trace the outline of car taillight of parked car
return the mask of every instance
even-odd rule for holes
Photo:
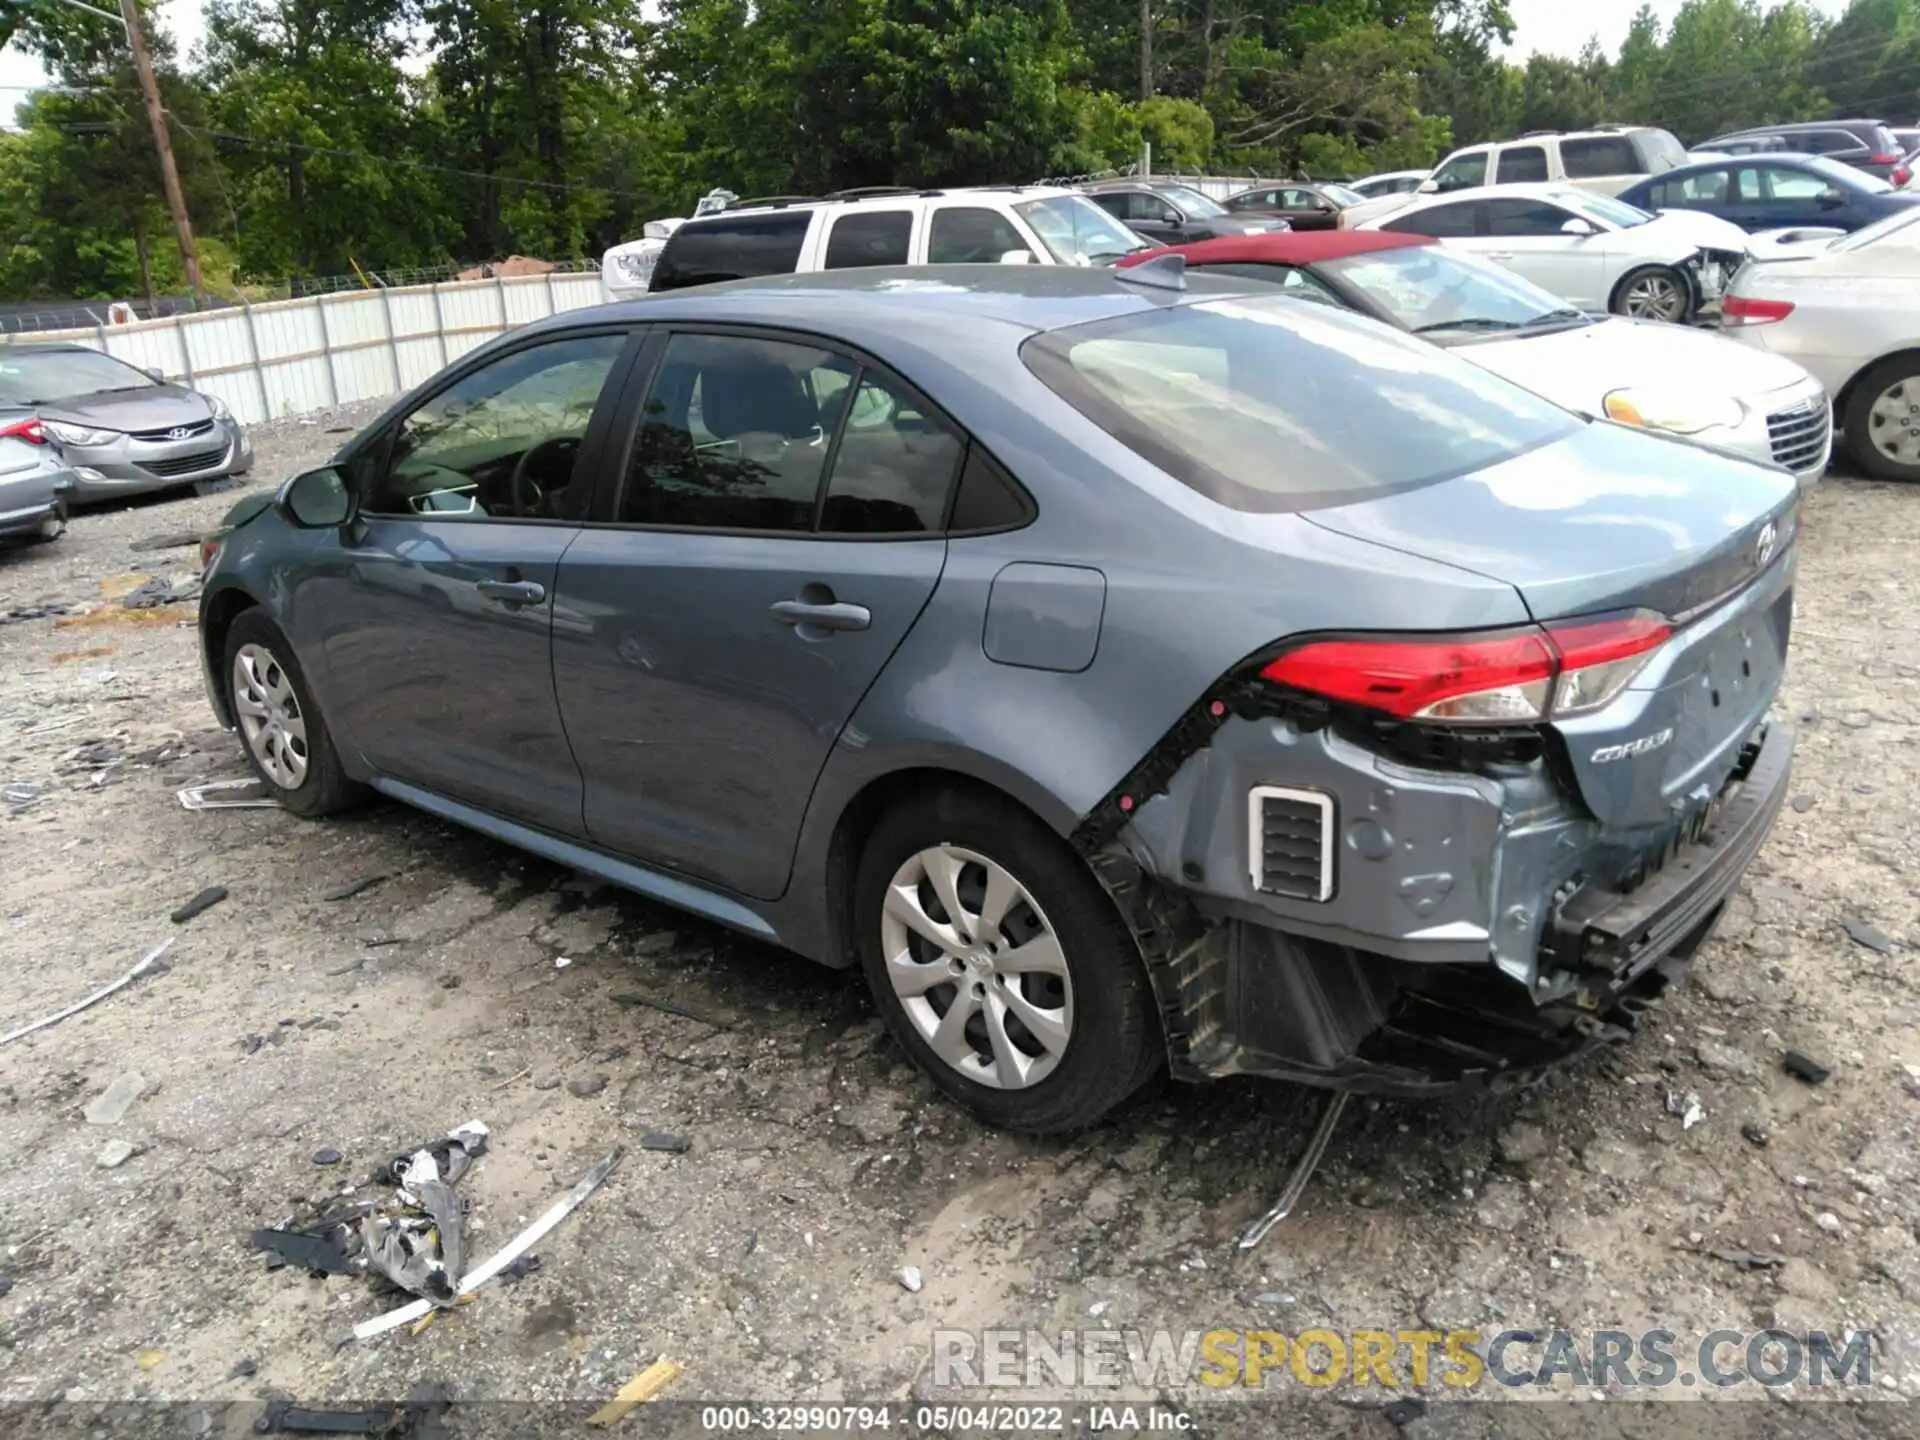
[[[1723,328],[1736,328],[1780,322],[1788,317],[1795,307],[1793,302],[1778,300],[1736,296],[1727,296],[1722,302],[1721,318]]]
[[[1900,154],[1884,154],[1876,153],[1869,156],[1867,163],[1878,165],[1899,165],[1904,157]]]
[[[1913,173],[1910,168],[1903,164],[1896,167],[1892,172],[1889,178],[1890,183],[1897,188],[1906,186],[1912,179]]]
[[[200,568],[203,577],[209,572],[220,553],[224,542],[223,534],[202,538],[199,546]]]
[[[31,418],[0,427],[0,438],[14,438],[33,445],[44,445],[48,443],[45,431],[41,421],[37,418]]]
[[[1604,708],[1626,687],[1673,632],[1666,619],[1643,611],[1590,620],[1448,636],[1361,636],[1310,641],[1277,657],[1260,670],[1263,679],[1322,697],[1418,722],[1471,725],[1536,723]]]

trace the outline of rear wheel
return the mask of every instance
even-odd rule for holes
[[[1063,842],[1015,805],[967,791],[944,790],[913,800],[884,817],[864,848],[855,881],[854,910],[859,956],[875,998],[896,1039],[941,1089],[988,1124],[1032,1132],[1070,1131],[1092,1125],[1151,1080],[1164,1060],[1150,986],[1133,939],[1084,862]]]
[[[1881,363],[1862,376],[1852,390],[1843,420],[1845,448],[1851,460],[1871,476],[1888,480],[1920,481],[1920,357],[1902,355]]]
[[[1616,288],[1611,307],[1614,313],[1628,317],[1677,323],[1685,320],[1691,308],[1692,294],[1685,276],[1670,266],[1650,265],[1629,273]]]
[[[364,799],[364,789],[346,776],[319,708],[282,632],[258,609],[245,610],[233,620],[226,637],[223,672],[228,686],[228,698],[252,768],[281,806],[303,816],[316,817],[346,809]]]

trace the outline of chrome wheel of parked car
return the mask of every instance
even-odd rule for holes
[[[1869,412],[1869,435],[1876,451],[1898,465],[1905,467],[1920,465],[1920,377],[1906,375],[1878,393],[1873,400]]]
[[[1073,1034],[1073,997],[1062,944],[1037,902],[1006,867],[974,850],[945,844],[918,851],[898,867],[888,888],[880,927],[888,979],[906,1014],[937,1057],[972,1080],[998,1088],[1022,1088],[1043,1081],[1057,1066]]]
[[[1684,319],[1689,306],[1690,296],[1684,280],[1668,267],[1652,267],[1634,273],[1622,284],[1615,306],[1617,312],[1629,317],[1674,322]]]
[[[1920,361],[1911,356],[1896,356],[1880,363],[1852,383],[1842,413],[1836,413],[1848,458],[1868,475],[1883,479],[1920,483]]]
[[[232,672],[232,690],[235,715],[251,752],[268,780],[288,790],[298,789],[306,780],[309,764],[309,749],[305,719],[288,674],[270,650],[259,644],[244,644],[236,652]]]

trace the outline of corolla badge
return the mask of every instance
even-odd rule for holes
[[[1655,733],[1630,741],[1598,748],[1591,754],[1591,763],[1604,764],[1627,758],[1638,757],[1652,752],[1668,744],[1674,735],[1670,727]]]
[[[1777,543],[1778,533],[1774,521],[1768,521],[1759,532],[1755,542],[1754,555],[1756,570],[1764,569],[1771,560]]]

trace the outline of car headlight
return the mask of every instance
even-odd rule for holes
[[[111,430],[86,427],[63,422],[49,420],[43,422],[43,429],[63,444],[79,447],[90,447],[108,444],[122,438],[121,432]]]
[[[1658,429],[1681,434],[1694,434],[1717,427],[1735,428],[1746,418],[1747,408],[1734,397],[1693,392],[1671,392],[1647,388],[1627,388],[1606,394],[1603,413],[1611,420],[1636,427]]]
[[[657,257],[656,249],[643,252],[622,254],[615,257],[616,266],[631,281],[643,285],[649,282]]]
[[[231,410],[224,401],[217,396],[203,392],[199,392],[202,398],[207,404],[214,418],[222,422],[231,422],[233,418]]]

